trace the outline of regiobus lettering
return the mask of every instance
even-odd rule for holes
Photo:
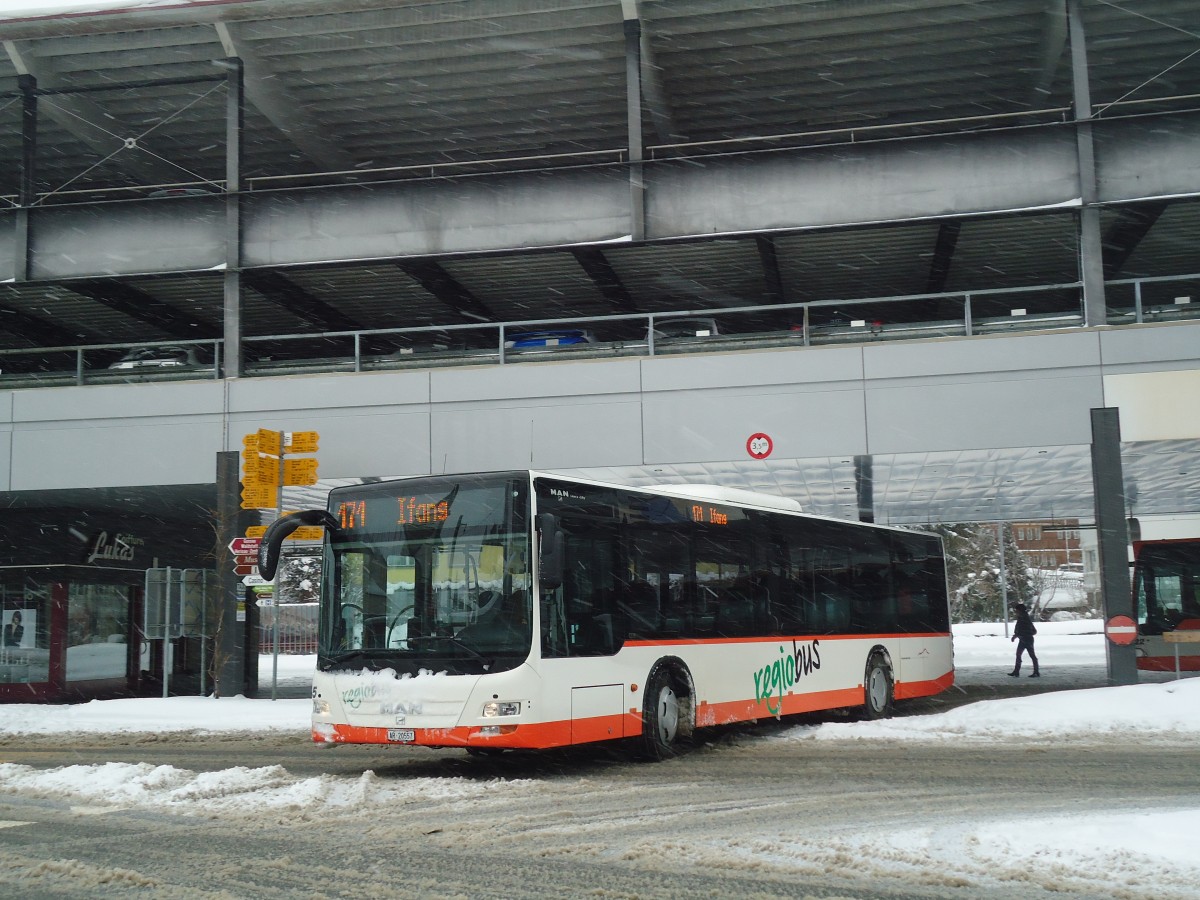
[[[818,639],[805,644],[801,644],[793,640],[790,655],[783,646],[779,647],[780,657],[754,674],[756,700],[760,702],[765,701],[768,711],[776,717],[782,713],[784,691],[794,686],[799,679],[821,667]],[[773,703],[773,697],[777,694],[778,703]]]
[[[942,543],[929,533],[805,515],[792,500],[708,486],[626,487],[527,471],[416,478],[339,488],[330,493],[328,507],[283,517],[266,531],[259,564],[265,578],[273,575],[283,539],[300,524],[325,526],[326,556],[321,589],[317,668],[313,684],[313,739],[320,742],[455,747],[480,753],[623,740],[644,757],[673,755],[701,727],[852,706],[872,718],[891,714],[894,701],[936,694],[954,682]]]

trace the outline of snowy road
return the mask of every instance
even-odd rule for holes
[[[720,730],[682,758],[656,764],[637,764],[610,750],[590,749],[478,759],[452,750],[351,747],[323,750],[308,742],[306,701],[173,700],[113,701],[70,708],[7,707],[0,721],[0,895],[26,898],[141,897],[762,897],[1103,898],[1200,900],[1194,837],[1200,818],[1200,678],[1105,689],[1102,637],[1051,626],[1039,644],[1045,676],[1037,681],[1006,678],[1012,644],[991,626],[956,636],[962,690],[910,705],[907,715],[876,723],[827,718]]]
[[[1047,824],[1085,834],[1113,816],[1195,807],[1200,748],[1116,742],[1058,744],[821,740],[775,724],[725,733],[681,759],[641,765],[595,750],[477,760],[456,752],[354,748],[305,751],[326,774],[298,776],[296,738],[285,734],[255,740],[179,739],[162,756],[173,764],[111,763],[96,770],[92,794],[75,786],[65,798],[47,776],[0,802],[0,818],[19,825],[0,829],[0,895],[26,897],[186,897],[505,897],[594,896],[624,897],[761,896],[1096,898],[1197,897],[1200,869],[1172,859],[1152,885],[1143,884],[1145,860],[1113,858],[1100,839],[1090,865],[1055,862],[1054,843],[1039,846]],[[255,769],[203,771],[230,751]],[[111,755],[135,758],[159,747],[146,744]]]

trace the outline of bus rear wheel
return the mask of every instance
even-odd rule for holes
[[[890,663],[882,653],[874,651],[868,659],[864,677],[864,693],[863,718],[870,720],[885,718],[892,716],[894,705],[894,679]]]
[[[678,752],[680,738],[685,730],[682,718],[684,707],[676,691],[669,672],[665,667],[656,667],[652,672],[648,681],[644,697],[643,716],[643,729],[639,756],[649,760],[660,760],[674,756]]]

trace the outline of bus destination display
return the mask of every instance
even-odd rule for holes
[[[362,530],[372,526],[378,528],[387,528],[397,525],[423,525],[444,522],[449,518],[450,504],[449,500],[432,497],[410,495],[397,497],[366,500],[361,499],[341,502],[338,506],[337,515],[341,528],[346,531]]]

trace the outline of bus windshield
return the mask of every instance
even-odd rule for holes
[[[415,492],[403,481],[341,489],[330,493],[330,511],[339,525],[326,547],[321,604],[319,668],[363,667],[415,674],[427,668],[457,674],[497,671],[518,666],[528,655],[531,643],[527,520],[528,489],[523,479],[495,475],[423,480]]]
[[[1145,634],[1158,634],[1176,629],[1183,621],[1200,619],[1200,541],[1146,542],[1140,546],[1136,561],[1134,590],[1137,606],[1140,631]]]

